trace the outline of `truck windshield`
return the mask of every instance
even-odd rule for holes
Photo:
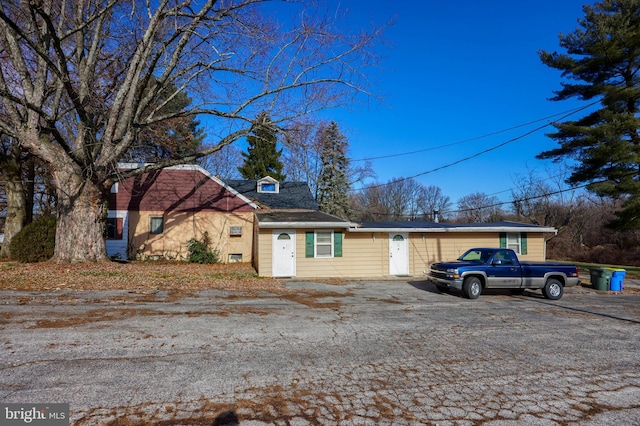
[[[486,263],[493,253],[493,250],[487,250],[473,249],[466,252],[457,259],[461,261],[480,263]]]

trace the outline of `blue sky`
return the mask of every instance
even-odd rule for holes
[[[374,92],[382,97],[382,103],[371,102],[368,106],[325,111],[322,117],[336,121],[349,140],[351,160],[393,155],[422,150],[422,152],[372,160],[377,182],[383,183],[395,177],[415,177],[421,184],[438,186],[455,203],[460,197],[480,191],[507,201],[518,177],[532,169],[542,178],[557,172],[551,163],[534,159],[537,153],[556,147],[556,143],[544,134],[554,130],[549,126],[497,149],[469,160],[464,159],[518,137],[552,121],[542,119],[582,105],[574,101],[554,102],[548,100],[560,86],[560,73],[542,64],[537,55],[538,50],[560,51],[557,34],[570,32],[578,27],[577,20],[583,16],[582,5],[589,2],[576,0],[539,0],[531,2],[509,0],[465,1],[418,1],[412,0],[380,1],[352,0],[344,1],[330,0],[327,7],[347,8],[355,25],[365,27],[394,18],[396,22],[384,33],[389,45],[380,51],[383,61],[374,76]],[[531,125],[470,142],[456,143],[535,121]],[[433,148],[455,144],[447,148]]]

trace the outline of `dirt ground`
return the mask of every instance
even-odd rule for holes
[[[37,291],[64,290],[161,290],[192,291],[210,289],[216,289],[251,293],[265,291],[280,291],[284,288],[282,280],[259,277],[250,264],[226,264],[204,265],[179,262],[129,262],[125,263],[111,262],[67,264],[48,262],[26,264],[13,261],[0,261],[0,290]]]
[[[146,291],[163,290],[168,291],[175,295],[184,292],[212,289],[242,292],[249,296],[265,292],[281,294],[290,293],[285,287],[283,280],[258,276],[252,265],[244,263],[204,265],[181,262],[158,261],[136,262],[113,262],[62,264],[51,262],[32,263],[27,264],[14,261],[0,260],[0,290],[33,291],[74,290],[113,290]],[[626,278],[624,293],[640,293],[640,287],[635,280]],[[337,279],[322,279],[321,281],[330,284],[341,284],[344,280]],[[582,287],[592,287],[588,279],[582,281]]]

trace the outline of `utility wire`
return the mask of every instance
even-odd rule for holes
[[[576,113],[582,111],[600,103],[600,100],[598,100],[578,108],[573,109],[568,111],[556,121],[544,124],[513,138],[484,150],[478,152],[474,154],[455,161],[436,168],[407,177],[400,178],[396,180],[386,183],[376,184],[354,190],[354,191],[359,192],[367,189],[371,189],[386,186],[395,183],[404,181],[439,171],[453,166],[478,157],[492,151],[494,151],[505,146],[528,136]]]
[[[537,123],[562,115],[566,115],[563,118],[574,113],[585,109],[585,107],[578,107],[573,109],[568,110],[542,118],[493,132],[479,136],[474,137],[460,141],[442,145],[423,149],[405,152],[365,158],[349,160],[353,162],[366,161],[398,157],[401,156],[410,155],[445,148],[462,144],[494,136]],[[592,106],[591,104],[586,107]]]

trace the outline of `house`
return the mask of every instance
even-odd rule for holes
[[[320,277],[373,277],[422,275],[432,262],[454,259],[473,246],[499,246],[512,248],[525,260],[544,260],[546,256],[546,239],[557,232],[554,228],[510,222],[462,224],[417,221],[356,223],[321,212],[307,185],[300,182],[280,182],[270,177],[257,180],[221,180],[195,164],[167,168],[124,180],[114,185],[110,193],[107,229],[107,251],[109,255],[124,258],[151,259],[157,258],[186,259],[190,239],[202,240],[206,231],[222,262],[251,262],[260,276],[309,278]],[[139,165],[121,165],[125,168]]]
[[[197,165],[182,165],[166,168],[123,180],[113,185],[110,192],[107,223],[106,247],[108,256],[121,258],[150,259],[164,258],[182,260],[187,258],[189,241],[194,239],[201,241],[206,232],[212,244],[212,248],[219,252],[221,262],[252,262],[254,257],[254,210],[288,209],[317,211],[318,207],[306,184],[301,182],[279,182],[268,176],[257,181],[239,180],[225,182]],[[139,168],[141,164],[119,164],[121,170]]]
[[[546,256],[546,237],[557,233],[554,228],[507,222],[475,224],[453,224],[430,222],[373,222],[353,223],[320,213],[258,213],[256,217],[258,230],[257,235],[257,256],[254,262],[260,275],[279,277],[372,277],[422,275],[433,262],[458,258],[468,248],[482,246],[508,247],[514,249],[523,260],[544,260]]]
[[[113,257],[147,259],[165,258],[174,259],[186,259],[189,240],[202,240],[206,232],[223,262],[250,262],[252,255],[253,213],[257,205],[231,188],[222,181],[197,165],[183,165],[163,169],[121,181],[113,185],[109,199],[106,246],[108,255]],[[138,168],[138,164],[121,164],[121,169]]]

